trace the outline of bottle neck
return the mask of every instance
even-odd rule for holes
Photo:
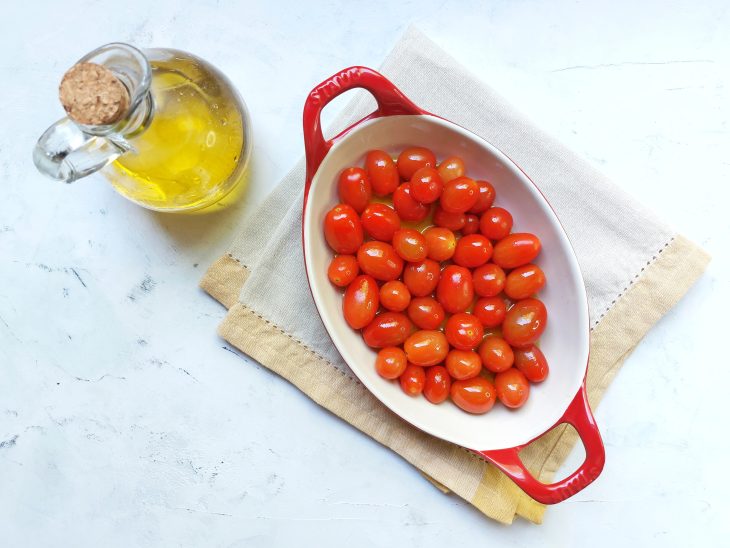
[[[123,138],[134,136],[148,127],[154,113],[154,103],[150,93],[151,73],[151,68],[148,60],[142,51],[130,45],[121,43],[112,43],[91,52],[82,58],[78,63],[93,63],[101,65],[110,71],[129,93],[129,102],[128,109],[120,119],[112,124],[92,125],[78,124],[81,130],[87,134],[100,137]]]

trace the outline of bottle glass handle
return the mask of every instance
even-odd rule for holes
[[[40,138],[34,148],[33,160],[38,170],[49,177],[69,183],[86,176],[101,169],[116,159],[129,149],[125,141],[86,134],[71,119],[65,118],[52,125]]]

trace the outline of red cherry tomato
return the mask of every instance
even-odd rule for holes
[[[408,315],[412,322],[419,328],[425,330],[436,330],[443,322],[445,318],[445,311],[439,302],[430,297],[419,297],[412,299],[408,307]]]
[[[423,235],[425,239],[429,259],[436,261],[444,261],[450,259],[454,254],[456,247],[456,239],[454,234],[450,229],[439,227],[430,227],[424,231]]]
[[[443,227],[453,231],[461,230],[465,226],[466,220],[466,216],[463,212],[455,213],[447,212],[439,206],[437,206],[434,212],[433,219],[434,224],[439,227]]]
[[[434,154],[428,149],[421,147],[410,147],[402,151],[398,158],[397,164],[398,172],[402,180],[410,181],[417,170],[424,167],[436,168],[436,160]]]
[[[514,233],[500,240],[494,247],[492,262],[505,269],[512,269],[532,262],[537,256],[541,249],[541,243],[536,235],[529,233]]]
[[[443,183],[439,174],[434,168],[428,167],[423,167],[416,171],[410,181],[412,198],[424,204],[429,204],[435,201],[440,197],[443,187]]]
[[[392,244],[396,251],[405,261],[412,262],[419,262],[423,260],[427,257],[427,250],[426,241],[422,234],[416,230],[405,228],[399,230],[393,235]]]
[[[364,240],[362,225],[356,211],[350,206],[346,204],[339,204],[326,214],[325,218],[324,227],[325,237],[328,244],[333,250],[340,254],[355,254]]]
[[[338,193],[341,201],[353,207],[358,213],[362,213],[370,201],[372,194],[371,184],[365,170],[358,167],[349,167],[342,171],[339,177],[338,186]]]
[[[399,379],[402,390],[408,395],[414,397],[422,393],[425,385],[425,381],[426,377],[424,368],[413,364],[409,363]]]
[[[482,369],[482,364],[480,356],[476,352],[468,350],[451,350],[446,357],[446,367],[451,377],[457,380],[463,380],[475,377],[479,374]]]
[[[370,241],[363,244],[357,252],[357,260],[362,271],[378,280],[385,281],[394,280],[399,277],[403,269],[403,261],[391,245],[384,242],[376,241]]]
[[[506,279],[504,290],[508,297],[514,300],[518,300],[523,299],[535,294],[543,288],[546,282],[544,272],[536,265],[532,264],[528,264],[512,270]]]
[[[449,350],[449,346],[446,338],[442,332],[433,330],[422,330],[414,333],[405,340],[404,349],[409,362],[422,366],[430,366],[438,364],[444,360]]]
[[[460,157],[452,156],[442,161],[438,167],[438,171],[444,183],[463,176],[465,172],[465,166],[463,161]]]
[[[455,380],[451,386],[451,398],[454,403],[463,410],[475,414],[482,414],[488,412],[494,405],[496,398],[496,391],[494,385],[485,378],[477,376],[466,380]]]
[[[477,300],[472,310],[472,314],[477,317],[485,328],[493,328],[499,326],[504,321],[507,311],[506,304],[502,298],[498,297],[482,297]]]
[[[328,268],[328,278],[333,284],[339,287],[347,287],[355,278],[359,272],[359,267],[356,258],[352,255],[338,255],[332,259]]]
[[[445,334],[449,344],[457,349],[464,350],[471,350],[480,344],[483,336],[483,327],[478,318],[471,314],[467,313],[456,313],[451,316],[446,323]]]
[[[414,199],[411,193],[410,183],[403,183],[393,192],[393,204],[396,211],[401,219],[407,221],[412,221],[416,222],[425,219],[428,215],[430,211],[430,207]]]
[[[504,338],[509,344],[517,348],[522,348],[533,345],[539,338],[543,332],[547,324],[547,311],[544,305],[540,300],[533,298],[527,298],[517,302],[508,310],[502,326],[502,330]]]
[[[437,288],[437,299],[448,313],[464,312],[472,303],[474,294],[473,289],[473,283],[471,273],[468,269],[459,266],[451,265],[443,269]]]
[[[496,374],[494,383],[499,400],[506,406],[513,409],[521,407],[527,400],[529,396],[530,389],[528,381],[524,374],[513,367],[505,371],[500,372]]]
[[[496,373],[509,369],[514,364],[514,354],[512,349],[508,343],[500,337],[494,336],[487,336],[483,341],[478,350],[483,366],[490,371]]]
[[[473,277],[475,293],[480,296],[485,297],[492,297],[497,295],[504,289],[506,278],[504,271],[498,266],[492,263],[488,263],[479,267],[473,271]]]
[[[394,234],[400,227],[400,220],[396,212],[388,205],[376,202],[368,205],[364,210],[361,216],[361,220],[362,226],[366,233],[374,239],[389,242],[392,240]]]
[[[457,264],[469,268],[476,268],[486,263],[491,257],[493,250],[490,240],[481,234],[464,235],[459,239],[453,257],[453,261]]]
[[[370,180],[373,191],[376,195],[381,196],[392,194],[398,186],[400,182],[397,168],[393,160],[388,153],[381,150],[375,150],[368,152],[365,162],[366,169]]]
[[[422,297],[429,295],[436,289],[440,278],[440,264],[430,259],[426,259],[419,263],[411,263],[407,264],[404,270],[403,279],[404,282],[413,296]]]
[[[405,341],[412,331],[413,327],[410,321],[404,314],[397,312],[384,312],[375,316],[374,320],[363,329],[362,334],[367,345],[373,348],[381,348],[400,345]]]
[[[472,208],[477,201],[479,189],[475,181],[467,177],[460,177],[444,184],[444,188],[441,196],[440,203],[441,208],[448,212],[456,213],[459,212],[465,212]]]
[[[492,240],[500,240],[509,235],[513,225],[513,219],[511,215],[506,209],[498,207],[491,207],[482,214],[480,222],[480,230],[483,235]]]
[[[404,283],[398,280],[393,280],[385,283],[380,289],[380,304],[385,308],[392,311],[400,312],[404,310],[408,307],[411,300],[411,295]]]
[[[427,369],[423,393],[427,400],[433,404],[437,404],[446,400],[449,395],[451,383],[451,379],[448,372],[445,367],[437,365]]]
[[[546,359],[543,353],[538,347],[533,345],[522,349],[514,349],[515,361],[514,366],[523,373],[528,380],[532,382],[541,382],[546,378],[549,372],[549,367]]]
[[[375,363],[376,372],[382,377],[390,380],[398,378],[405,370],[407,365],[407,360],[404,352],[401,348],[395,347],[387,347],[380,350],[377,355]]]
[[[477,233],[479,230],[479,224],[480,226],[479,218],[475,215],[470,214],[465,216],[465,222],[463,228],[461,228],[462,235],[468,235]]]
[[[375,317],[379,304],[379,296],[377,282],[371,276],[365,275],[360,275],[354,279],[352,283],[348,286],[343,299],[343,312],[346,322],[354,329],[360,329],[371,323]]]
[[[495,200],[496,194],[493,186],[489,182],[482,180],[476,181],[479,190],[478,197],[476,202],[468,212],[478,215],[484,212],[490,208]]]

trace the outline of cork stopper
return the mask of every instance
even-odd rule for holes
[[[60,100],[69,117],[80,124],[89,125],[101,125],[112,124],[123,117],[129,105],[130,100],[128,91],[119,79],[107,68],[98,64],[85,62],[75,65],[66,72],[59,87],[59,94]]]

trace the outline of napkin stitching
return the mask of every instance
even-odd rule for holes
[[[229,252],[228,254],[227,252],[228,257],[229,257],[239,264],[246,270],[250,270],[250,268],[246,265],[241,262],[237,257],[233,256],[233,254]]]
[[[650,266],[669,245],[674,241],[675,237],[673,235],[658,251],[640,270],[630,281],[627,285],[612,301],[604,311],[594,322],[593,326],[591,328],[592,332],[600,322],[603,317],[608,313],[615,304],[634,283],[638,279],[648,266]]]
[[[261,320],[278,331],[327,364],[339,373],[367,389],[360,380],[344,371],[339,368],[330,361],[315,350],[311,348],[305,343],[287,332],[279,326],[243,303],[239,302],[242,307],[249,311]],[[493,465],[488,460],[474,453],[470,450],[457,444],[453,444],[458,448],[464,452],[470,457],[482,462],[486,462],[489,466]]]

